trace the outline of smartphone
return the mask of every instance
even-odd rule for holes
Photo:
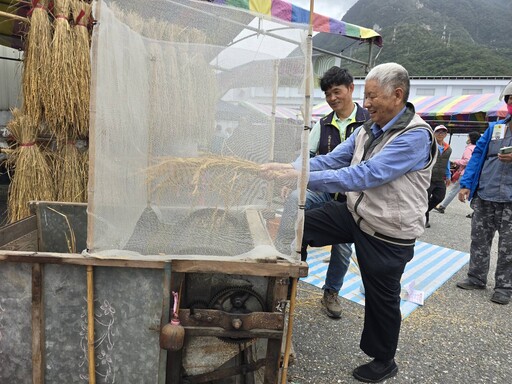
[[[507,154],[512,153],[512,146],[507,146],[509,147],[504,147],[500,148],[499,153],[502,154]]]

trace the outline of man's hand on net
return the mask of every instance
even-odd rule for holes
[[[283,163],[268,163],[260,165],[260,173],[262,178],[267,179],[280,179],[297,178],[299,172],[295,170],[291,164]]]

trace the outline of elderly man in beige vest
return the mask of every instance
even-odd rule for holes
[[[424,232],[424,215],[427,209],[427,189],[430,184],[431,171],[437,152],[432,130],[415,112],[413,105],[407,102],[410,86],[408,73],[400,64],[386,63],[374,67],[366,76],[364,106],[369,111],[371,119],[361,126],[345,141],[328,154],[315,157],[309,160],[310,172],[308,189],[319,191],[347,193],[347,203],[333,201],[320,208],[306,211],[302,249],[302,258],[306,257],[308,245],[315,247],[341,243],[354,243],[365,290],[365,319],[360,343],[361,349],[374,360],[357,368],[352,372],[355,378],[364,382],[379,382],[395,375],[399,369],[394,359],[397,347],[401,322],[400,303],[401,279],[406,263],[413,258],[415,241]],[[261,167],[267,174],[277,170],[280,178],[296,177],[300,165],[297,161],[293,164],[266,164]]]

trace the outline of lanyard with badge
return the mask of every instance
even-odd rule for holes
[[[507,125],[502,123],[500,124],[495,124],[493,128],[492,136],[491,140],[497,140],[504,139],[507,126]]]
[[[501,124],[494,124],[491,140],[501,140],[505,138],[506,130],[507,132],[508,125],[506,124],[501,123]],[[509,147],[503,147],[499,149],[499,153],[504,154],[512,153],[512,146],[507,146]]]

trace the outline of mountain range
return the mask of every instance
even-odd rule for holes
[[[383,47],[377,56],[375,64],[392,61],[402,64],[412,76],[512,76],[512,45],[509,40],[512,33],[512,0],[358,0],[343,17],[343,21],[373,29],[383,36]],[[364,58],[367,53],[366,49],[353,50],[353,57]],[[353,64],[346,64],[356,75],[363,75],[362,69]]]

